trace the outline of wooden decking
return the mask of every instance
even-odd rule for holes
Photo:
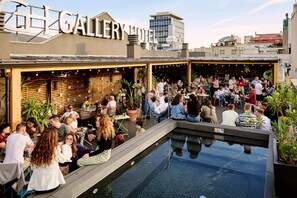
[[[128,124],[127,122],[129,136],[125,136],[126,141],[134,137],[135,135],[136,128],[135,126],[135,122],[132,122],[128,121]],[[227,110],[227,107],[221,107],[217,105],[216,106],[216,112],[219,124],[222,123],[222,115],[223,111]],[[153,120],[147,119],[142,121],[144,122],[143,128],[148,129],[158,123],[151,121]],[[243,113],[243,108],[241,107],[236,107],[235,111],[239,114],[242,113]]]

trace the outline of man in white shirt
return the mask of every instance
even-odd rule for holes
[[[220,124],[232,126],[236,126],[236,125],[238,122],[238,113],[234,111],[235,107],[233,104],[229,104],[228,106],[228,110],[224,111],[222,114],[222,118],[223,122]]]
[[[61,116],[60,121],[62,122],[68,117],[69,117],[70,114],[75,114],[77,119],[79,118],[79,114],[75,111],[74,112],[73,108],[74,110],[73,105],[68,105],[68,108],[66,112]]]
[[[165,83],[163,79],[157,84],[157,85],[160,95],[162,95],[164,91],[164,87]]]
[[[258,121],[257,125],[257,129],[268,131],[272,131],[272,128],[270,119],[264,115],[264,110],[259,108],[256,108],[255,113],[256,116]]]
[[[228,83],[229,85],[229,90],[233,90],[235,85],[236,85],[236,81],[235,76],[232,76]]]
[[[26,125],[24,124],[18,124],[16,128],[16,132],[7,137],[6,152],[5,157],[3,163],[7,164],[12,163],[24,163],[24,150],[33,148],[34,144],[30,138],[30,137],[26,132]]]
[[[168,97],[167,95],[164,99],[164,102],[157,106],[154,111],[156,114],[160,114],[161,112],[165,111],[168,106]]]
[[[164,101],[165,97],[168,97],[168,92],[166,91],[164,91],[163,94],[159,99],[159,106],[164,104],[165,103],[165,99]]]
[[[263,95],[262,90],[263,92],[263,87],[260,80],[259,79],[255,85],[256,99],[258,101],[262,101],[263,99]]]

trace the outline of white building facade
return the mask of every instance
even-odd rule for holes
[[[149,17],[151,17],[150,22],[150,29],[155,30],[156,34],[157,42],[158,40],[157,50],[181,50],[182,48],[182,43],[184,43],[184,25],[183,18],[182,18],[171,12],[160,12],[158,13]],[[154,46],[149,47],[152,49],[153,47]]]

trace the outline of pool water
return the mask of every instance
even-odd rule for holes
[[[265,176],[267,156],[267,148],[251,146],[251,153],[247,155],[244,151],[243,145],[229,143],[202,137],[177,133],[172,133],[164,139],[156,149],[148,154],[141,160],[137,163],[132,161],[126,166],[128,170],[115,176],[111,176],[100,189],[98,193],[91,195],[93,197],[175,197],[228,198],[249,198],[264,197]]]

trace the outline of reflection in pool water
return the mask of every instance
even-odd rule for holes
[[[202,137],[177,133],[171,133],[158,148],[148,154],[141,160],[126,171],[116,178],[113,177],[111,181],[97,193],[92,195],[98,197],[197,197],[228,197],[238,197],[242,198],[247,197],[264,197],[265,174],[267,157],[267,149],[259,147],[252,146],[250,155],[245,153],[243,145],[229,143]]]

